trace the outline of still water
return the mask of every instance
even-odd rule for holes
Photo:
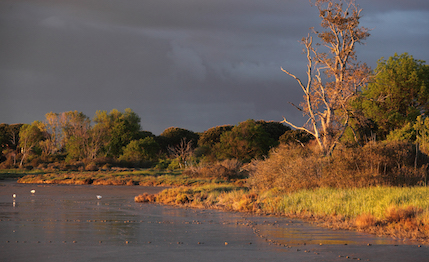
[[[130,186],[112,186],[36,185],[20,184],[10,181],[2,181],[0,185],[0,261],[343,261],[347,259],[370,261],[429,261],[429,247],[425,246],[418,247],[418,243],[406,242],[354,232],[328,230],[301,221],[278,217],[261,217],[238,213],[233,213],[208,210],[186,209],[149,204],[134,203],[134,196],[145,192],[152,193],[159,192],[162,188]]]

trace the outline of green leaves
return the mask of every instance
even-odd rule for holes
[[[381,58],[374,72],[375,73],[374,82],[369,84],[363,91],[364,98],[362,105],[365,115],[376,123],[378,127],[378,135],[381,139],[385,139],[390,132],[396,129],[401,128],[408,122],[414,123],[419,115],[429,113],[429,92],[427,86],[429,82],[429,66],[423,61],[415,59],[406,53],[399,55],[396,54],[388,59]]]

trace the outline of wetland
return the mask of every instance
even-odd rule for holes
[[[352,259],[370,261],[424,261],[429,255],[429,247],[415,242],[375,236],[360,232],[326,229],[301,220],[275,216],[259,216],[247,213],[177,207],[134,202],[134,196],[144,193],[156,194],[165,188],[159,187],[151,187],[39,184],[19,184],[14,181],[2,181],[0,187],[0,245],[2,261],[148,261],[341,261]]]

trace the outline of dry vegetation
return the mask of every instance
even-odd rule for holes
[[[321,157],[319,153],[310,147],[291,145],[280,146],[271,153],[270,157],[263,161],[254,161],[251,174],[248,181],[250,187],[261,191],[277,188],[287,192],[320,187],[345,188],[357,188],[380,185],[393,186],[410,186],[426,184],[427,176],[426,165],[422,165],[423,154],[418,155],[418,161],[415,167],[416,153],[415,146],[409,143],[399,142],[392,142],[388,143],[381,142],[377,143],[370,143],[360,148],[338,148],[331,157]]]
[[[167,189],[156,195],[143,195],[135,197],[136,202],[153,202],[190,207],[219,209],[233,211],[251,212],[259,214],[274,214],[315,220],[329,227],[358,230],[382,235],[419,240],[426,243],[429,239],[429,188],[423,186],[426,182],[426,165],[420,164],[427,162],[420,153],[416,156],[416,149],[412,144],[395,142],[385,143],[368,143],[364,148],[338,148],[331,157],[323,157],[309,145],[305,147],[298,145],[283,145],[273,150],[270,156],[264,160],[255,161],[245,166],[232,162],[220,162],[213,165],[190,169],[185,172],[191,177],[232,178],[245,174],[250,174],[244,188],[241,183],[229,184],[207,185],[200,187],[183,187]]]
[[[412,144],[395,142],[370,143],[359,149],[340,147],[329,157],[323,157],[310,145],[283,145],[274,149],[268,158],[244,165],[236,160],[227,160],[210,164],[206,163],[188,168],[183,171],[131,170],[127,169],[91,172],[62,172],[28,175],[20,179],[19,183],[40,183],[118,185],[174,186],[155,195],[143,194],[134,198],[136,202],[161,204],[200,208],[207,208],[263,214],[274,214],[315,220],[328,227],[356,230],[428,242],[429,231],[429,188],[425,187],[427,179],[424,155],[420,153],[416,156],[416,149]]]

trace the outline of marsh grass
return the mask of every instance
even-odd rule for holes
[[[228,184],[211,184],[197,187],[184,187],[167,189],[156,195],[143,195],[135,197],[136,202],[155,202],[170,205],[176,205],[190,207],[220,209],[230,211],[251,212],[259,214],[273,214],[314,220],[320,222],[329,227],[358,230],[379,234],[385,234],[400,238],[418,239],[424,241],[429,241],[429,187],[377,187],[344,189],[322,188],[285,193],[275,189],[258,194],[245,188]]]

